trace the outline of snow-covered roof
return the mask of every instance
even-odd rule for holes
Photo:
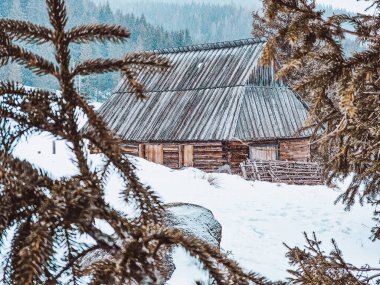
[[[306,106],[293,91],[281,82],[276,81],[273,70],[260,67],[259,62],[265,43],[250,39],[244,40],[184,47],[154,51],[167,57],[172,62],[172,68],[162,73],[141,73],[138,78],[145,84],[148,91],[147,100],[142,102],[136,99],[125,80],[121,80],[113,95],[100,109],[100,113],[113,131],[126,141],[162,141],[225,141],[237,139],[242,140],[259,140],[300,137],[295,133],[302,127],[308,112]]]

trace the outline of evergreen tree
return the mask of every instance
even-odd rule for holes
[[[185,38],[184,42],[185,40],[185,45],[189,45],[193,42],[192,41],[189,30],[187,28],[185,31]]]
[[[105,23],[112,23],[113,21],[113,13],[110,6],[108,0],[106,4],[101,6],[99,13],[99,17],[98,17],[100,22]]]
[[[0,15],[0,17],[7,17],[10,13],[11,8],[12,4],[12,0],[3,0],[1,4]]]
[[[328,182],[353,175],[352,181],[346,192],[338,198],[350,209],[358,199],[362,203],[368,202],[377,207],[380,203],[380,21],[380,0],[368,0],[372,10],[370,14],[334,14],[329,16],[317,8],[313,0],[264,0],[264,15],[255,14],[253,35],[266,38],[267,42],[262,59],[263,64],[270,64],[278,60],[282,63],[278,76],[290,76],[292,84],[311,105],[309,127],[313,129],[312,144],[318,145],[318,150],[324,160],[325,172]],[[323,252],[316,237],[311,238],[307,237],[308,245],[306,250],[290,249],[289,256],[293,265],[298,269],[292,272],[294,276],[293,282],[299,284],[367,284],[371,282],[377,285],[380,281],[380,270],[364,266],[359,268],[346,263],[335,243],[333,252],[329,255]],[[352,36],[363,45],[363,49],[350,54],[343,51],[343,40],[348,36]],[[375,209],[375,220],[379,224],[372,229],[374,242],[380,239],[380,212]]]

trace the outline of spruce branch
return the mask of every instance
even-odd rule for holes
[[[131,33],[125,28],[121,26],[115,25],[95,24],[90,25],[85,25],[76,27],[72,29],[67,32],[67,40],[72,43],[78,43],[80,44],[94,42],[105,42],[107,41],[115,43],[120,43],[125,41],[130,37]]]
[[[30,44],[41,44],[50,42],[52,39],[52,31],[45,27],[33,24],[33,23],[25,21],[9,19],[0,19],[0,30],[13,40],[20,40]]]
[[[11,43],[6,45],[0,46],[0,66],[13,62],[18,63],[28,68],[36,74],[39,75],[50,75],[57,76],[57,67],[53,63],[34,53]]]
[[[126,55],[124,59],[99,59],[87,60],[77,65],[72,72],[72,76],[83,75],[98,74],[119,71],[126,69],[131,68],[139,69],[144,68],[148,71],[161,71],[166,69],[170,67],[169,61],[161,56],[159,56],[152,54],[129,54],[131,55]]]
[[[297,247],[292,248],[287,245],[285,245],[289,251],[288,251],[287,255],[290,260],[291,265],[297,268],[288,271],[294,277],[290,278],[291,283],[300,284],[321,284],[332,285],[336,284],[341,285],[361,285],[368,284],[367,282],[377,277],[379,269],[366,266],[361,268],[356,267],[346,262],[335,240],[332,240],[333,249],[328,255],[321,249],[321,243],[317,238],[315,232],[310,238],[305,232],[304,234],[307,244],[303,250]]]
[[[46,2],[48,10],[49,20],[55,31],[54,36],[56,41],[57,39],[58,41],[57,36],[62,35],[62,34],[67,23],[67,11],[66,6],[64,0],[46,0]]]

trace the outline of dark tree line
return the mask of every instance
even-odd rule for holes
[[[174,29],[170,31],[165,30],[159,26],[150,24],[148,20],[143,16],[136,16],[133,14],[127,14],[119,12],[113,12],[108,4],[102,5],[95,5],[92,1],[86,0],[70,0],[67,2],[70,19],[67,25],[70,27],[88,22],[107,23],[114,23],[129,27],[132,34],[127,44],[103,44],[97,45],[91,44],[79,46],[73,46],[72,51],[73,62],[78,62],[83,59],[87,59],[91,57],[115,57],[120,56],[129,51],[150,50],[168,47],[187,45],[191,44],[192,40],[190,34],[187,30],[178,30]],[[0,17],[28,20],[33,21],[39,24],[48,24],[48,17],[44,9],[44,1],[38,0],[2,0],[0,3]],[[78,78],[76,82],[78,89],[93,98],[103,100],[117,84],[119,78],[118,74],[109,74],[101,76],[88,76]],[[0,76],[21,82],[28,86],[58,88],[52,77],[42,79],[15,63],[0,70]],[[51,50],[47,47],[38,46],[31,44],[29,48],[39,54],[50,54]]]
[[[171,1],[149,0],[113,0],[109,1],[110,5],[115,11],[119,9],[127,13],[132,13],[138,15],[144,14],[151,23],[162,26],[167,30],[171,31],[177,29],[189,30],[194,43],[203,43],[224,41],[242,39],[251,37],[251,31],[250,27],[252,19],[251,15],[252,11],[259,11],[262,7],[261,1],[227,1],[186,1]],[[346,52],[351,52],[361,47],[351,38],[346,38],[343,44]],[[335,9],[331,6],[317,6],[323,8],[326,16],[344,13],[344,10]],[[98,3],[105,3],[107,0],[92,0]]]
[[[224,41],[249,38],[250,34],[251,12],[260,6],[259,1],[252,1],[254,7],[250,8],[241,7],[230,2],[225,3],[205,1],[202,3],[191,1],[184,3],[180,1],[173,1],[169,3],[166,1],[126,0],[113,0],[108,2],[114,10],[119,9],[127,13],[133,13],[137,15],[145,15],[150,22],[161,26],[170,31],[177,28],[184,30],[189,30],[194,43],[203,43]],[[95,2],[105,2],[95,0]]]

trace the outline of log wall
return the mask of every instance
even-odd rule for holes
[[[301,139],[299,140],[293,140],[281,141],[280,144],[280,160],[287,161],[294,161],[307,162],[311,160],[310,141],[309,139]]]
[[[167,166],[174,169],[178,169],[187,166],[191,166],[209,172],[215,171],[222,166],[228,163],[228,150],[225,144],[219,142],[215,143],[211,142],[209,143],[175,144],[162,144],[163,156],[163,165]],[[146,150],[147,144],[125,144],[122,149],[128,154],[141,157],[148,159],[146,155]]]
[[[178,169],[179,167],[180,157],[179,152],[180,146],[173,144],[164,144],[163,150],[164,154],[163,155],[164,159],[164,163],[162,163],[166,166],[174,169]]]
[[[261,147],[264,145],[278,145],[279,155],[279,160],[286,161],[295,161],[304,162],[311,161],[310,141],[307,137],[307,139],[285,140],[258,142],[228,142],[229,150],[228,149],[230,158],[229,163],[234,174],[240,172],[240,164],[244,161],[249,158],[249,146],[256,146]]]
[[[122,148],[125,153],[136,156],[139,156],[139,145],[137,144],[124,144]]]
[[[249,154],[249,148],[248,144],[244,144],[240,142],[230,142],[228,145],[228,150],[230,159],[229,162],[231,169],[233,173],[238,173],[240,170],[240,163],[244,161],[248,158]]]
[[[227,158],[228,154],[227,151],[221,142],[214,143],[210,142],[211,143],[199,143],[194,145],[194,167],[205,171],[210,172],[214,171],[226,164],[228,164]]]
[[[297,161],[310,161],[310,152],[309,139],[300,139],[298,140],[287,140],[259,142],[216,142],[194,143],[183,144],[169,143],[162,144],[163,156],[163,164],[171,168],[176,169],[182,168],[186,165],[191,166],[189,162],[191,156],[190,149],[193,153],[193,161],[192,166],[207,172],[215,171],[224,165],[230,165],[231,169],[233,173],[240,173],[240,164],[244,161],[249,158],[249,146],[268,144],[277,144],[279,147],[279,156],[280,160]],[[146,158],[144,152],[146,145],[137,143],[135,144],[129,143],[124,145],[123,149],[129,154]]]

